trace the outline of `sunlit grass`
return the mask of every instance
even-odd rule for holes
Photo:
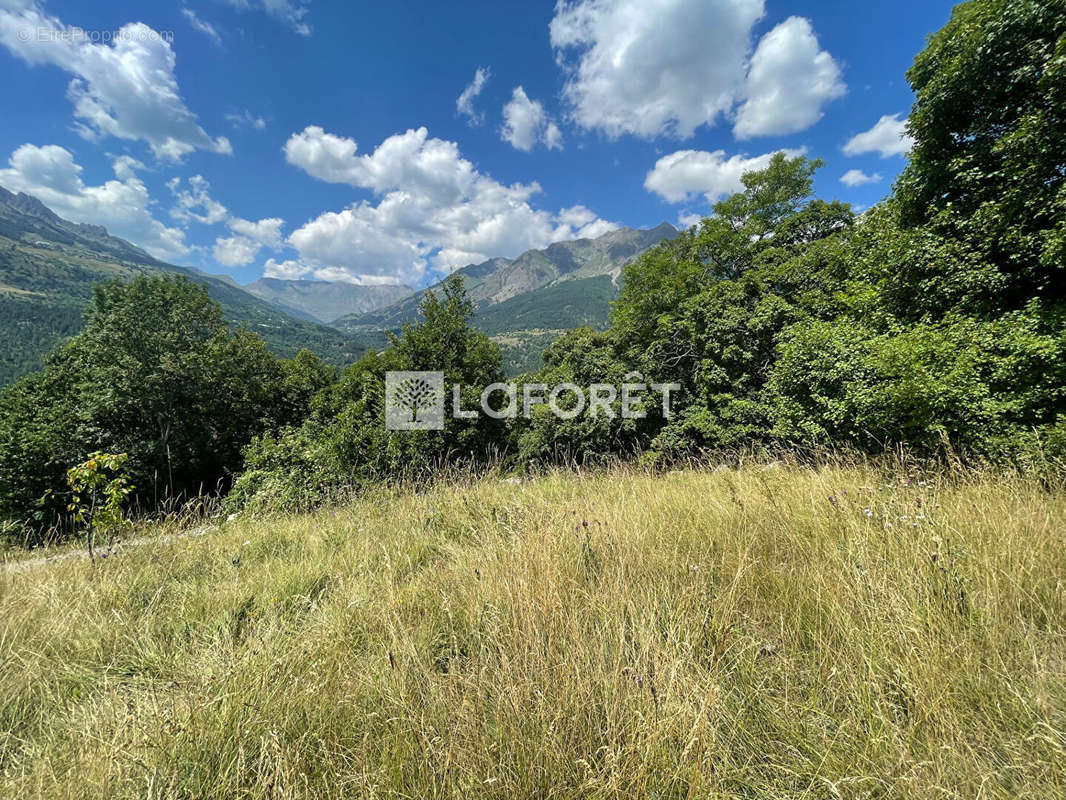
[[[204,536],[150,543],[95,565],[78,558],[22,571],[0,568],[0,798],[220,798],[491,797],[508,798],[1052,798],[1066,795],[1066,497],[1024,480],[993,476],[920,481],[863,467],[753,468],[713,472],[560,474],[516,485],[492,479],[416,493],[383,490],[347,506],[304,516],[235,520]]]

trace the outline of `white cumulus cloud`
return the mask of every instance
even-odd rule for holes
[[[310,126],[289,138],[284,149],[287,161],[321,180],[332,183],[344,183],[381,193],[402,188],[417,191],[438,204],[458,199],[469,192],[479,177],[472,164],[460,157],[457,143],[428,137],[427,129],[423,128],[388,137],[369,155],[356,155],[357,145],[354,140],[328,133],[318,126]]]
[[[549,150],[562,148],[562,133],[556,124],[545,111],[541,102],[530,99],[522,87],[518,86],[513,91],[511,100],[503,107],[504,124],[500,131],[501,139],[509,143],[517,149],[527,152],[531,151],[538,143],[543,143]]]
[[[116,178],[97,186],[86,185],[81,176],[82,168],[67,149],[56,145],[38,146],[24,143],[10,156],[8,168],[0,169],[0,184],[9,190],[33,195],[60,216],[75,222],[105,226],[111,234],[127,239],[160,259],[173,260],[189,252],[182,229],[166,226],[154,218],[149,208],[151,204],[148,190],[135,172],[144,166],[128,156],[119,157],[112,163]]]
[[[850,187],[856,187],[880,182],[883,178],[881,174],[877,173],[869,175],[858,169],[852,169],[845,173],[840,179],[843,184]]]
[[[158,32],[143,23],[130,23],[121,28],[110,43],[95,42],[82,31],[44,13],[34,0],[8,0],[0,9],[0,42],[14,54],[31,65],[46,64],[57,66],[74,76],[68,88],[68,97],[73,102],[78,131],[87,138],[96,139],[107,136],[147,142],[156,157],[174,161],[197,149],[226,154],[231,152],[230,142],[224,137],[212,138],[199,125],[194,114],[184,105],[175,76],[175,54],[168,41]]]
[[[696,213],[681,213],[678,218],[678,225],[679,229],[684,230],[697,226],[701,223],[704,217],[703,215]]]
[[[592,211],[583,205],[578,205],[559,211],[556,215],[557,230],[553,235],[554,241],[561,241],[571,239],[593,239],[618,228],[618,224],[600,218]]]
[[[575,122],[582,128],[599,130],[613,139],[626,133],[650,140],[664,135],[687,139],[701,126],[714,126],[721,119],[735,118],[737,138],[792,133],[806,129],[821,119],[823,105],[845,92],[840,68],[829,53],[821,50],[810,22],[802,17],[790,17],[765,35],[752,53],[755,26],[765,15],[765,0],[559,0],[550,28],[551,43],[567,78],[563,93]]]
[[[233,267],[244,266],[253,262],[260,246],[255,242],[247,238],[239,236],[217,238],[212,251],[215,260],[224,267]]]
[[[265,261],[264,270],[264,277],[288,280],[293,280],[301,278],[313,272],[315,268],[313,266],[305,264],[297,260],[287,260],[279,262],[272,258]]]
[[[281,226],[285,223],[282,218],[267,218],[256,221],[251,221],[235,217],[228,220],[228,225],[232,231],[253,241],[262,246],[277,249],[282,246]]]
[[[702,124],[714,125],[719,116],[729,112],[744,81],[752,28],[764,13],[764,0],[561,0],[550,26],[551,43],[568,74],[564,95],[572,107],[574,122],[587,129],[599,129],[612,138],[627,133],[649,139],[666,134],[687,138]]]
[[[893,115],[885,115],[869,130],[855,136],[846,143],[843,149],[846,155],[853,156],[877,151],[883,159],[909,153],[915,142],[907,132],[907,120],[901,119],[902,114],[898,113]]]
[[[244,266],[253,262],[262,248],[278,250],[284,246],[281,230],[284,220],[280,218],[267,218],[255,221],[230,216],[226,224],[236,236],[217,237],[213,250],[214,259],[220,264],[229,267]]]
[[[766,34],[759,43],[751,60],[745,91],[747,99],[739,108],[734,128],[735,137],[742,140],[758,136],[791,134],[808,129],[820,120],[826,103],[843,95],[846,91],[839,66],[828,52],[822,50],[809,20],[799,17],[791,17]]]
[[[253,262],[263,248],[277,251],[284,247],[283,236],[281,230],[284,220],[277,217],[266,218],[255,221],[233,216],[224,205],[212,197],[210,183],[201,175],[194,175],[187,180],[187,188],[180,178],[174,176],[167,184],[176,202],[169,214],[185,226],[195,222],[206,225],[215,225],[224,222],[234,236],[217,236],[212,251],[215,260],[224,267],[244,266]]]
[[[476,111],[474,107],[474,101],[481,93],[485,85],[491,76],[491,71],[487,68],[479,68],[475,72],[473,80],[464,89],[456,101],[456,108],[458,113],[467,117],[471,125],[481,125],[484,121],[484,113]]]
[[[702,194],[711,204],[726,196],[743,190],[742,176],[748,172],[764,169],[776,153],[768,153],[757,156],[737,155],[729,156],[722,149],[712,152],[692,150],[681,150],[662,157],[656,163],[653,169],[647,173],[644,186],[670,203],[678,203],[690,200]],[[806,154],[806,149],[781,151],[790,158]]]
[[[298,260],[287,260],[279,262],[274,259],[268,259],[264,266],[264,277],[291,280],[309,277],[316,280],[335,282],[343,282],[361,285],[395,285],[395,281],[390,276],[360,276],[354,275],[344,268],[315,266]]]
[[[369,190],[376,196],[374,202],[362,199],[339,211],[326,212],[297,229],[286,240],[299,254],[299,263],[314,270],[344,270],[351,280],[370,282],[390,280],[417,284],[429,269],[439,274],[496,256],[514,257],[525,250],[615,227],[590,213],[577,215],[573,208],[557,214],[532,207],[531,200],[541,189],[536,183],[505,185],[480,172],[462,156],[456,143],[429,137],[425,127],[390,136],[368,155],[358,155],[356,141],[311,126],[291,136],[285,147],[286,159],[318,179]]]

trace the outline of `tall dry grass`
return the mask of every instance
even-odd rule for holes
[[[1057,798],[1066,793],[1066,496],[1022,479],[990,475],[914,481],[868,467],[752,468],[712,472],[557,474],[516,485],[491,479],[414,494],[391,489],[316,515],[235,520],[202,537],[174,538],[123,552],[93,567],[81,559],[0,573],[0,797],[9,798],[620,798]]]

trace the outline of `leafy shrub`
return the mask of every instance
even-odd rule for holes
[[[132,489],[127,478],[121,471],[128,458],[127,454],[111,454],[99,452],[90,455],[87,461],[68,470],[67,477],[73,499],[68,509],[72,514],[74,525],[84,528],[90,560],[95,558],[94,546],[98,536],[116,535],[128,522],[123,511],[123,506]]]

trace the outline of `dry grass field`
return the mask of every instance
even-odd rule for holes
[[[482,479],[419,492],[385,490],[316,514],[226,521],[202,536],[163,538],[174,526],[144,526],[136,532],[150,541],[92,565],[80,557],[26,569],[0,567],[0,798],[198,798],[276,800],[358,798],[1052,798],[1066,797],[1066,495],[1025,479],[988,475],[921,478],[865,466],[751,467],[655,475],[623,470],[587,475],[560,473],[520,483]]]

